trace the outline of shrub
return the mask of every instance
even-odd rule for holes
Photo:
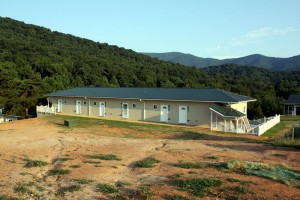
[[[134,167],[139,168],[151,168],[155,166],[156,164],[160,162],[160,161],[152,157],[148,157],[144,159],[136,162],[134,163]]]
[[[97,192],[108,193],[114,193],[118,192],[118,189],[114,186],[112,185],[99,183],[99,184],[96,185],[96,190]]]
[[[121,160],[118,156],[111,154],[97,154],[93,155],[88,155],[85,157],[92,159],[108,160]]]
[[[56,175],[61,175],[68,174],[72,171],[68,170],[58,169],[53,169],[55,170],[50,170],[48,174],[51,176]]]
[[[208,167],[208,164],[206,163],[195,163],[188,162],[184,163],[176,164],[175,166],[182,168],[188,169],[193,168],[193,169],[206,168]]]
[[[199,196],[203,197],[211,192],[210,188],[212,187],[216,187],[222,185],[222,181],[220,179],[216,178],[195,178],[197,179],[181,180],[175,180],[171,182],[172,184],[177,186],[178,187],[183,190],[187,190],[192,192],[195,196]]]
[[[40,167],[48,165],[48,163],[44,161],[36,160],[31,160],[27,159],[25,165],[25,167],[31,168],[32,167]]]
[[[70,185],[72,186],[62,187],[60,188],[57,193],[58,196],[64,196],[65,194],[65,192],[74,192],[80,190],[81,186],[80,188],[80,185]]]
[[[165,198],[168,200],[189,200],[189,198],[179,195],[167,195]]]

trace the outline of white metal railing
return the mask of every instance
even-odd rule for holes
[[[54,114],[55,116],[56,112],[56,108],[55,107],[41,106],[36,106],[36,111],[37,113],[48,114]]]
[[[257,125],[256,125],[241,123],[238,124],[238,127],[236,127],[236,124],[228,121],[226,124],[222,121],[218,122],[212,122],[211,125],[211,130],[218,131],[228,132],[241,133],[245,133],[254,134],[259,136],[261,135],[274,126],[280,122],[280,115],[275,115],[275,116],[263,119],[261,124]]]
[[[236,123],[231,122],[227,121],[225,126],[225,124],[222,120],[221,122],[212,122],[211,125],[211,130],[218,131],[227,132],[242,133],[246,133],[246,126],[243,124],[238,124],[238,127],[236,127]]]

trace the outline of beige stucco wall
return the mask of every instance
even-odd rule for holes
[[[230,107],[236,110],[238,110],[238,111],[243,113],[247,115],[247,102],[238,102],[240,103],[230,104]]]
[[[63,103],[62,106],[62,113],[76,115],[76,101],[81,100],[81,115],[92,116],[99,116],[99,102],[105,102],[105,118],[111,118],[122,119],[122,114],[121,103],[128,103],[128,112],[130,120],[143,120],[144,116],[144,103],[145,105],[145,121],[154,122],[160,122],[161,105],[166,105],[169,107],[168,116],[168,123],[177,124],[179,123],[179,106],[187,106],[187,125],[210,125],[210,111],[209,107],[212,103],[187,102],[169,101],[158,101],[153,100],[149,101],[144,101],[128,99],[105,99],[93,98],[89,99],[64,97],[62,98],[52,97],[52,106],[57,107],[58,99],[61,99]],[[240,106],[242,105],[234,105],[241,109]],[[157,109],[154,109],[154,105],[157,105]],[[90,105],[90,111],[89,108],[89,103]],[[135,107],[132,105],[135,104]]]

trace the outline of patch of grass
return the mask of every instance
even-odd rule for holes
[[[29,189],[29,187],[31,187],[35,184],[32,182],[28,182],[30,183],[18,183],[17,186],[14,187],[14,192],[18,193],[19,194],[33,194],[32,190]]]
[[[291,147],[300,148],[300,139],[294,139],[294,140],[293,142],[290,138],[286,138],[282,137],[282,138],[275,139],[272,143],[273,145],[278,146],[284,146]]]
[[[219,158],[216,156],[208,156],[207,159],[210,159],[215,160]]]
[[[220,179],[216,178],[194,178],[196,179],[181,180],[179,179],[171,181],[171,184],[176,186],[181,189],[185,191],[190,191],[193,195],[203,197],[207,195],[213,195],[210,188],[215,187],[222,185],[222,181]]]
[[[93,183],[94,181],[95,180],[81,179],[73,179],[73,181],[77,182],[77,183],[82,185],[89,184]]]
[[[139,168],[151,168],[155,166],[156,164],[160,162],[160,161],[156,159],[153,157],[148,157],[144,159],[136,162],[134,163],[134,167]]]
[[[283,130],[284,130],[289,123],[290,122],[285,121],[281,121],[281,122],[277,124],[273,127],[267,131],[263,134],[260,136],[265,137],[277,136],[275,135],[279,133]]]
[[[87,161],[83,161],[83,163],[96,164],[102,163],[99,161],[85,160]]]
[[[243,185],[256,184],[254,182],[250,181],[244,181],[233,178],[228,178],[225,180],[231,183],[240,183],[238,184]]]
[[[140,186],[139,189],[138,193],[144,198],[142,199],[149,200],[151,199],[153,194],[152,193],[149,187],[147,186]]]
[[[201,162],[194,163],[190,162],[187,162],[183,163],[175,164],[176,168],[177,167],[188,169],[197,169],[206,168],[208,167],[207,163],[199,163]]]
[[[118,181],[115,183],[116,187],[122,187],[126,186],[131,185],[130,183],[122,181]]]
[[[32,175],[32,174],[25,172],[21,172],[20,175],[23,176],[28,175]]]
[[[198,172],[192,171],[187,172],[190,174],[198,174]]]
[[[284,115],[281,116],[281,121],[290,121],[295,122],[300,121],[300,116],[286,115],[282,116]]]
[[[187,197],[185,197],[181,195],[167,195],[165,198],[165,199],[170,200],[191,200]]]
[[[72,165],[69,167],[74,168],[80,168],[82,166],[78,165]]]
[[[246,194],[248,193],[253,194],[253,192],[243,186],[237,186],[233,187],[227,187],[222,189],[221,192],[228,192],[232,191],[236,194]]]
[[[287,156],[287,154],[274,153],[276,154],[272,154],[272,156],[281,157],[282,158],[286,158]]]
[[[49,176],[60,175],[70,174],[72,172],[70,170],[56,169],[52,170],[50,170],[48,174]]]
[[[111,154],[97,154],[93,155],[88,155],[85,157],[92,159],[108,160],[119,160],[117,161],[121,160],[118,156]]]
[[[260,162],[256,162],[244,161],[244,162],[236,160],[232,160],[234,161],[229,161],[227,164],[227,168],[232,171],[251,175],[256,175],[256,176],[268,178],[272,180],[287,184],[288,185],[292,185],[298,187],[300,187],[300,174],[294,171],[293,171],[282,165],[276,165],[274,166]]]
[[[46,189],[41,186],[36,186],[36,189],[41,192],[46,191],[44,190]]]
[[[124,196],[120,194],[116,194],[113,196],[113,200],[127,200],[130,199],[126,196]]]
[[[11,197],[4,195],[0,195],[0,200],[24,200],[21,198],[17,198]]]
[[[234,182],[240,183],[241,181],[237,179],[233,178],[227,178],[226,180],[231,183],[236,183]]]
[[[48,165],[48,163],[44,161],[38,160],[33,160],[27,159],[25,164],[24,166],[28,168],[35,167],[40,167]]]
[[[49,123],[58,125],[62,126],[64,121],[65,120],[71,120],[75,122],[69,127],[63,126],[67,130],[75,128],[84,128],[89,127],[89,128],[98,126],[114,127],[121,128],[125,128],[129,130],[133,130],[137,132],[143,132],[150,133],[154,135],[165,135],[177,137],[178,134],[188,132],[184,128],[178,127],[167,126],[156,124],[146,124],[130,122],[113,120],[105,119],[96,119],[84,117],[76,116],[71,116],[58,115],[54,116],[48,116]],[[115,134],[110,136],[118,137],[141,138],[151,138],[151,137],[133,133],[134,134]],[[92,131],[91,134],[103,135],[107,135],[106,133],[102,133],[97,131]],[[190,139],[189,137],[185,139]]]
[[[191,162],[185,162],[183,163],[175,164],[174,166],[187,169],[197,169],[208,168],[225,169],[226,165],[226,163],[214,163],[198,162],[193,163]]]
[[[81,186],[80,188],[80,185],[70,185],[72,186],[61,187],[58,191],[56,195],[59,196],[65,196],[66,191],[67,192],[72,192],[70,193],[80,190]]]
[[[67,157],[64,157],[60,158],[55,159],[54,163],[55,162],[57,161],[58,162],[64,162],[70,160],[75,160],[72,158]]]
[[[118,191],[118,189],[114,186],[109,184],[105,184],[99,183],[96,185],[96,190],[97,192],[108,193],[117,193]]]

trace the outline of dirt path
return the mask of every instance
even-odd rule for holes
[[[113,199],[115,195],[98,192],[96,187],[97,183],[121,184],[119,193],[131,199],[144,199],[147,195],[145,189],[139,189],[140,186],[149,186],[152,194],[152,199],[162,199],[168,194],[180,194],[184,196],[189,195],[187,192],[178,190],[166,182],[173,176],[192,178],[192,177],[217,177],[223,180],[230,178],[237,179],[248,183],[247,188],[251,192],[243,194],[243,197],[250,199],[299,199],[299,189],[285,184],[254,176],[248,176],[209,168],[199,169],[182,169],[174,165],[183,162],[226,162],[230,160],[253,161],[260,161],[274,165],[282,163],[295,170],[300,171],[300,153],[295,149],[274,147],[269,145],[231,141],[201,140],[140,139],[98,136],[94,134],[86,134],[83,130],[70,132],[66,132],[64,128],[50,123],[44,118],[40,118],[0,124],[0,195],[37,199]],[[150,156],[162,161],[155,167],[138,169],[132,167],[133,163]],[[86,156],[96,154],[113,154],[119,156],[122,160],[100,160],[90,159]],[[79,191],[65,192],[61,189],[77,183],[74,179],[94,181],[87,184],[81,184]],[[47,166],[30,168],[24,167],[26,159],[47,161]],[[70,174],[51,176],[48,172],[62,169],[70,170]],[[17,187],[22,185],[31,190],[31,192],[23,192]],[[206,199],[214,199],[217,197],[207,196]],[[64,161],[59,160],[63,158],[68,158]],[[230,186],[234,183],[225,183]]]

